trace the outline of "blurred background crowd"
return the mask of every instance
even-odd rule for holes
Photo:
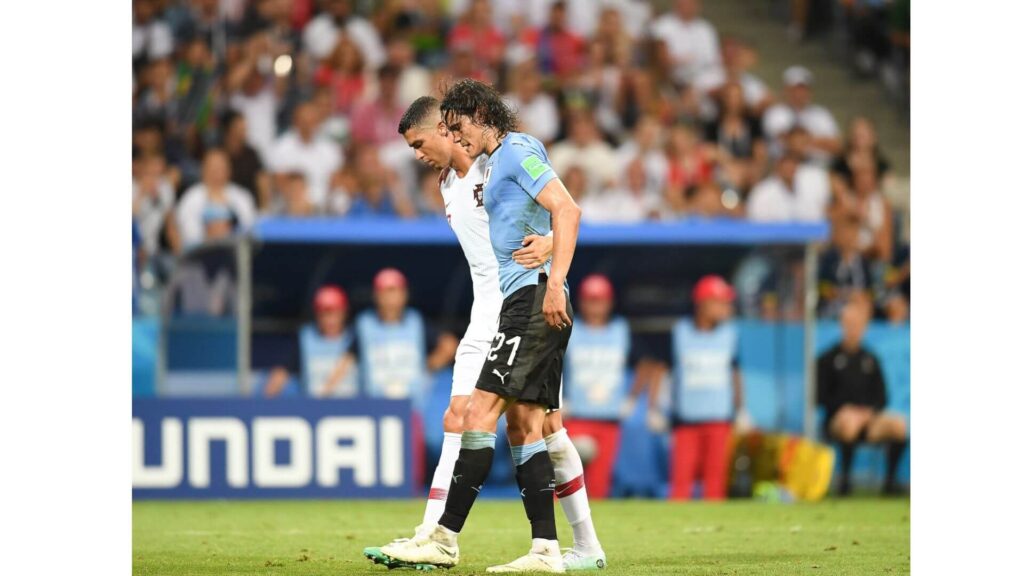
[[[833,237],[820,262],[821,315],[833,317],[850,298],[871,301],[877,315],[900,323],[909,315],[909,248],[901,239],[902,215],[891,207],[892,168],[872,120],[859,114],[841,124],[816,98],[815,72],[795,62],[777,78],[757,75],[758,49],[744,38],[720,36],[698,0],[647,2],[635,0],[384,0],[134,0],[133,5],[133,230],[137,283],[148,289],[167,281],[176,258],[191,248],[246,232],[258,218],[336,216],[444,217],[435,174],[418,164],[395,128],[406,106],[420,94],[437,94],[450,80],[468,76],[494,83],[518,111],[522,130],[546,142],[554,167],[592,224],[699,218],[744,218],[755,221],[831,221]],[[894,86],[906,71],[910,26],[900,18],[910,2],[877,0],[796,0],[784,4],[794,42],[827,34],[848,41],[851,66]]]

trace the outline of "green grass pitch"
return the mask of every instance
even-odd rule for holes
[[[908,500],[856,499],[792,505],[739,501],[718,504],[625,500],[592,503],[593,515],[610,565],[602,574],[783,575],[808,574],[910,574],[910,508]],[[418,500],[401,501],[137,502],[133,505],[133,573],[137,575],[290,575],[419,574],[407,570],[390,571],[361,557],[364,546],[381,545],[395,537],[408,535],[421,518],[423,503]],[[461,564],[453,570],[431,572],[438,575],[482,574],[487,566],[511,560],[527,551],[529,528],[520,502],[482,499],[475,507],[460,540]],[[556,510],[561,546],[571,545],[571,532],[560,510]]]

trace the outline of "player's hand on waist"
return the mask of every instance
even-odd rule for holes
[[[572,322],[567,313],[567,306],[565,293],[563,287],[559,284],[553,287],[551,281],[549,280],[544,298],[542,310],[548,325],[559,330],[570,326]]]
[[[542,266],[550,258],[552,251],[552,238],[549,236],[541,236],[532,234],[525,237],[522,242],[523,248],[518,249],[512,254],[514,261],[528,269],[533,269]]]

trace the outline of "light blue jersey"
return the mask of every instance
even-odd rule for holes
[[[735,325],[729,322],[723,323],[708,331],[697,330],[692,320],[685,318],[676,323],[672,331],[672,341],[675,375],[673,414],[677,420],[690,423],[731,420],[733,416],[733,396],[732,375],[738,350],[738,333]]]
[[[392,323],[383,323],[373,309],[361,313],[356,317],[355,328],[359,349],[361,378],[364,393],[370,397],[396,399],[411,398],[415,407],[420,408],[426,395],[425,387],[427,383],[426,350],[426,336],[424,324],[419,312],[407,308],[400,322]]]
[[[327,381],[342,357],[349,352],[353,339],[351,332],[347,330],[338,338],[324,338],[313,323],[303,325],[300,331],[300,351],[302,384],[306,394],[315,397],[323,396]],[[352,398],[358,395],[359,389],[357,378],[357,369],[352,367],[333,391],[332,397]]]
[[[626,372],[630,346],[630,333],[628,324],[623,317],[615,317],[605,326],[593,326],[581,321],[574,323],[572,335],[565,356],[566,375],[564,380],[565,396],[571,404],[572,418],[598,420],[617,420],[627,392]]]
[[[522,247],[522,239],[529,234],[546,235],[551,231],[551,214],[536,201],[537,196],[548,182],[557,177],[551,166],[544,146],[536,139],[526,134],[514,132],[508,134],[491,154],[484,168],[484,205],[488,215],[490,240],[499,265],[499,283],[502,294],[506,298],[522,287],[537,284],[540,273],[550,273],[550,260],[542,267],[530,270],[515,262],[511,254]]]

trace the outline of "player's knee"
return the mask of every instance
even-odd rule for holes
[[[500,414],[492,415],[490,411],[486,407],[481,404],[471,402],[467,405],[463,419],[463,431],[469,430],[480,431],[493,431],[496,427],[497,420]]]
[[[527,435],[524,430],[520,427],[509,424],[506,428],[506,433],[510,445],[515,446],[520,446],[526,444]]]
[[[542,437],[540,427],[534,426],[527,422],[514,422],[509,421],[507,425],[507,434],[509,441],[512,445],[522,445],[533,442]]]
[[[507,432],[510,442],[514,445],[520,445],[538,440],[543,438],[544,419],[536,417],[537,415],[520,406],[517,406],[507,414]]]
[[[443,428],[445,433],[462,433],[464,429],[465,410],[460,410],[454,406],[449,406],[449,408],[445,411],[443,419]]]
[[[542,431],[543,436],[546,438],[562,429],[563,425],[560,411],[555,411],[547,414],[544,420]]]

